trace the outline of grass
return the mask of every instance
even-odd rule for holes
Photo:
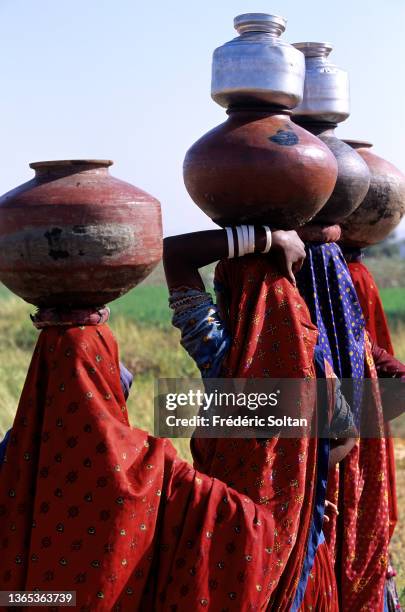
[[[401,288],[405,287],[405,269],[404,262],[402,259],[395,257],[367,257],[365,261],[367,266],[371,271],[380,289],[391,288]]]
[[[389,316],[393,314],[401,314],[405,317],[405,288],[387,288],[381,290],[382,299],[384,303],[385,310]]]
[[[394,287],[396,288],[386,288],[381,290],[381,293],[385,311],[390,321],[391,325],[400,327],[405,321],[405,288]]]
[[[166,328],[170,326],[170,311],[168,305],[168,294],[167,287],[162,285],[142,285],[118,300],[112,306],[112,312],[114,317],[122,317],[131,319],[141,326],[154,326],[160,328]]]
[[[390,551],[392,555],[394,566],[397,572],[397,587],[400,594],[402,606],[405,606],[405,515],[405,440],[395,440],[396,474],[396,484],[399,519],[390,547]]]

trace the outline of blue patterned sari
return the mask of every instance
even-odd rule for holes
[[[362,382],[364,378],[365,343],[365,320],[350,273],[340,247],[335,243],[312,243],[307,245],[307,257],[303,267],[297,278],[299,288],[309,308],[313,322],[319,329],[319,345],[339,379],[352,379],[352,389],[343,389],[351,404],[356,425],[359,425],[362,394]]]

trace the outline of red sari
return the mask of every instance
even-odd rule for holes
[[[270,600],[269,610],[286,611],[291,609],[300,578],[307,549],[309,531],[313,514],[317,473],[317,441],[316,436],[296,439],[275,438],[267,440],[223,439],[211,440],[193,439],[192,447],[196,468],[223,480],[238,490],[244,492],[275,518],[277,525],[275,545],[269,558],[269,568],[275,587]],[[236,261],[222,261],[217,268],[216,277],[230,297],[230,302],[222,307],[228,310],[226,318],[229,322],[232,345],[223,368],[223,376],[237,378],[315,378],[314,351],[317,340],[317,331],[311,320],[305,303],[291,283],[279,274],[275,266],[261,256],[252,256]],[[318,591],[308,588],[301,610],[334,611],[337,607],[335,582],[327,547],[322,544],[313,569],[317,576]],[[306,409],[315,422],[315,396],[307,398]],[[316,598],[320,591],[327,594],[324,600]]]
[[[366,266],[360,261],[358,262],[349,262],[348,266],[362,308],[366,323],[366,327],[372,340],[381,348],[385,349],[389,354],[394,355],[394,350],[388,325],[382,302],[377,285],[373,276]],[[396,525],[398,521],[398,514],[396,488],[396,474],[394,448],[394,442],[390,435],[389,426],[387,423],[386,427],[387,431],[386,443],[387,451],[387,461],[389,492],[390,530],[390,537],[392,537]]]
[[[360,261],[358,262],[348,262],[348,266],[365,319],[367,331],[379,347],[384,349],[393,356],[394,351],[387,320],[377,285],[373,276],[366,266]]]
[[[281,570],[277,558],[287,559],[279,549],[300,552],[302,547],[300,533],[308,521],[307,507],[311,506],[314,465],[314,444],[298,442],[291,463],[289,454],[292,443],[277,445],[278,456],[273,456],[275,464],[286,471],[283,477],[294,512],[299,510],[299,520],[289,511],[272,515],[266,507],[256,506],[246,495],[235,492],[220,481],[201,474],[177,457],[173,447],[167,440],[150,437],[147,433],[130,427],[120,382],[117,346],[107,324],[90,327],[48,328],[40,333],[21,398],[0,476],[0,590],[20,590],[77,591],[77,609],[81,611],[191,610],[198,609],[248,611],[265,609],[270,599],[280,601],[280,593],[274,594]],[[249,459],[246,470],[264,474],[263,461],[268,452],[264,447]],[[287,589],[295,581],[296,573],[283,572],[283,583]],[[311,348],[314,329],[309,328],[307,343]],[[286,541],[286,532],[291,534],[292,542]],[[285,496],[281,490],[280,504]],[[298,451],[303,453],[301,464]]]

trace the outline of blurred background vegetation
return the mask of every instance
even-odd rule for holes
[[[163,270],[161,265],[145,282],[129,294],[112,304],[111,326],[120,345],[121,359],[134,374],[135,379],[128,405],[133,424],[153,433],[154,384],[157,378],[199,377],[194,364],[179,344],[179,334],[171,325]],[[18,401],[38,333],[31,324],[28,316],[35,309],[14,296],[4,287],[0,286],[0,438],[12,424]],[[379,286],[390,324],[397,355],[401,360],[405,362],[405,269],[400,244],[390,241],[370,250],[365,261],[374,275]],[[396,440],[397,484],[400,519],[391,548],[398,575],[398,586],[405,604],[405,440]],[[174,441],[179,452],[185,459],[190,459],[188,439]],[[208,287],[212,281],[213,266],[202,271]]]

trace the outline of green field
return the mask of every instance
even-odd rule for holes
[[[111,304],[111,314],[112,320],[122,317],[127,318],[142,327],[154,326],[160,329],[169,328],[171,319],[171,312],[168,306],[168,294],[167,287],[163,285],[151,285],[142,285]],[[385,310],[392,324],[396,324],[405,321],[405,288],[388,288],[381,290],[381,293]],[[3,287],[0,286],[0,299],[12,299],[12,294]]]
[[[127,317],[132,320],[143,326],[156,326],[160,328],[167,328],[170,324],[171,311],[168,306],[168,291],[166,285],[142,285],[133,291],[111,304],[112,317]]]
[[[405,322],[405,289],[396,287],[397,288],[387,288],[381,290],[382,297],[385,311],[392,325],[393,324],[400,324]]]
[[[160,327],[165,327],[170,324],[170,311],[168,307],[168,295],[166,286],[157,286],[143,285],[112,304],[112,315],[129,317],[131,319],[142,325],[156,325]],[[380,290],[385,310],[389,319],[395,324],[401,322],[405,322],[405,288],[388,288]]]

